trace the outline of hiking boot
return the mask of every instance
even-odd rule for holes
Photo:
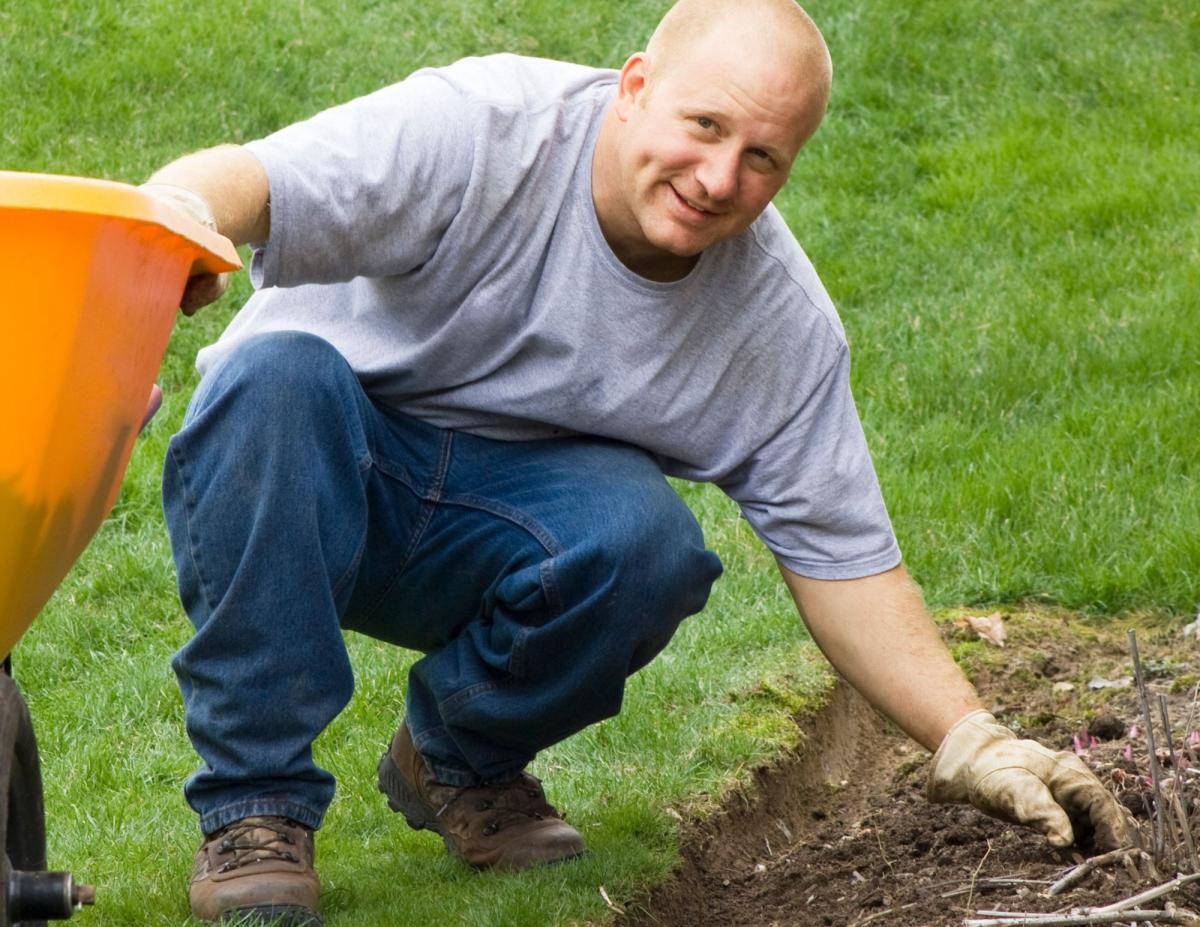
[[[268,925],[282,927],[321,927],[321,920],[316,914],[320,883],[313,867],[314,847],[312,831],[284,817],[256,816],[239,820],[205,838],[195,858],[190,888],[191,911],[198,920],[234,925]]]
[[[441,835],[449,852],[475,867],[516,870],[577,857],[585,852],[582,836],[562,819],[556,810],[546,801],[539,779],[523,772],[504,784],[473,787],[450,786],[437,781],[415,748],[406,723],[400,726],[379,764],[379,786],[392,810],[403,814],[410,828],[431,830]]]

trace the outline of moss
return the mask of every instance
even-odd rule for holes
[[[1200,680],[1200,675],[1193,673],[1185,673],[1175,677],[1171,682],[1170,689],[1170,693],[1180,693],[1188,691],[1195,687]]]

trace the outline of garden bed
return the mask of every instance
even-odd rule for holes
[[[922,795],[930,756],[873,713],[848,687],[840,686],[823,715],[800,722],[806,737],[796,753],[775,767],[758,772],[754,789],[736,797],[720,814],[691,828],[685,839],[685,862],[674,881],[630,908],[624,923],[661,927],[727,924],[743,927],[790,927],[794,925],[881,925],[936,927],[998,917],[987,912],[1058,913],[1103,923],[1095,911],[1195,871],[1178,812],[1169,806],[1157,854],[1152,809],[1157,796],[1170,797],[1175,771],[1196,765],[1185,757],[1186,736],[1199,725],[1195,711],[1196,640],[1180,634],[1180,621],[1144,620],[1137,624],[1140,657],[1162,763],[1157,792],[1152,785],[1143,706],[1135,683],[1125,623],[1089,623],[1057,610],[1026,609],[1003,616],[1008,641],[1003,648],[977,641],[970,628],[947,621],[946,633],[990,709],[1019,733],[1058,749],[1076,750],[1134,815],[1144,849],[1095,867],[1072,886],[1050,895],[1051,887],[1094,853],[1088,846],[1054,850],[1034,831],[996,822],[968,807],[930,805]],[[1200,911],[1200,881],[1134,906],[1134,910],[1174,911],[1163,923],[1191,923],[1187,911]],[[1185,775],[1181,797],[1191,832],[1200,837],[1200,779]],[[1165,696],[1173,728],[1174,768],[1162,735],[1158,695]]]

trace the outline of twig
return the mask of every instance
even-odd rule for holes
[[[1200,695],[1200,681],[1194,687],[1191,701],[1183,729],[1183,748],[1193,766],[1200,765],[1200,761],[1189,740],[1189,735],[1193,729],[1192,724]]]
[[[888,858],[885,852],[878,828],[873,829],[881,856],[893,877],[895,877],[895,868],[893,864]]]
[[[1083,863],[1071,869],[1045,892],[1046,896],[1051,897],[1061,894],[1079,882],[1097,868],[1119,860],[1123,857],[1127,857],[1132,853],[1137,852],[1136,848],[1126,847],[1097,856],[1088,859]]]
[[[987,878],[977,880],[974,884],[974,889],[981,891],[996,888],[1010,888],[1015,886],[1034,885],[1046,886],[1051,883],[1047,880],[1035,880],[1015,878]],[[973,889],[969,886],[965,886],[939,894],[941,898],[946,899],[969,893]]]
[[[927,902],[922,901],[908,903],[898,907],[885,909],[870,915],[865,918],[853,922],[849,927],[861,927],[887,915],[917,907]]]
[[[1124,858],[1122,862],[1128,874],[1135,885],[1143,880],[1144,876],[1134,860],[1133,854]],[[1140,850],[1135,855],[1140,859],[1146,856],[1145,852]]]
[[[1192,874],[1187,876],[1180,876],[1168,882],[1134,896],[1103,907],[1092,909],[1097,913],[1119,912],[1136,906],[1147,901],[1153,900],[1175,891],[1185,885],[1200,880],[1200,874]]]
[[[1171,804],[1183,834],[1193,873],[1200,873],[1200,862],[1191,832],[1190,825],[1183,803],[1178,792],[1171,795]]]
[[[976,880],[978,875],[991,852],[992,848],[990,839],[986,841],[986,849],[984,854],[971,876],[968,895],[965,906],[968,910],[971,906],[974,893]]]
[[[1155,797],[1154,836],[1154,850],[1153,854],[1156,864],[1162,860],[1164,849],[1164,829],[1163,800],[1160,785],[1160,776],[1153,730],[1153,721],[1138,651],[1135,630],[1131,629],[1127,633],[1135,676],[1136,685],[1146,727],[1146,733],[1153,793]]]
[[[1166,734],[1168,751],[1175,777],[1176,785],[1170,803],[1184,841],[1193,873],[1200,873],[1200,864],[1188,819],[1184,809],[1183,800],[1186,793],[1186,778],[1181,773],[1179,758],[1175,753],[1167,697],[1160,694],[1158,699],[1160,712]]]
[[[1071,927],[1071,925],[1086,925],[1109,924],[1127,921],[1152,922],[1179,921],[1178,913],[1161,910],[1129,910],[1124,912],[1108,913],[1097,912],[1066,915],[1057,914],[1043,915],[996,911],[987,913],[998,917],[981,919],[968,919],[964,921],[964,927],[1036,927]]]

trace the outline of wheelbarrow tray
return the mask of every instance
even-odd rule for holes
[[[0,326],[0,659],[8,654],[67,573],[113,506],[158,371],[185,284],[192,269],[216,273],[242,266],[231,242],[129,185],[89,179],[0,171],[0,284],[4,292]]]

